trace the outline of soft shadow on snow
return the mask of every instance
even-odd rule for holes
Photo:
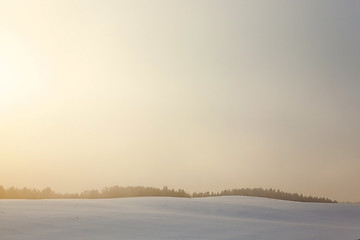
[[[261,198],[233,196],[235,197],[217,197],[193,199],[182,198],[152,197],[112,199],[78,200],[0,200],[0,235],[2,240],[15,240],[23,239],[30,240],[49,239],[53,240],[64,239],[157,239],[232,239],[283,240],[344,239],[359,239],[360,205],[344,204],[302,203]]]

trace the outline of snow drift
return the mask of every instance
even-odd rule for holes
[[[321,239],[332,240],[347,239],[356,240],[360,238],[360,205],[348,204],[304,203],[251,197],[232,197],[219,197],[192,199],[184,198],[152,197],[111,199],[79,200],[0,200],[0,240],[34,240],[49,239],[53,240],[68,239],[78,240],[107,239],[146,239],[150,240],[173,239],[205,239],[278,240],[308,240]]]

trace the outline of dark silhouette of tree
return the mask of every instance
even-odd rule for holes
[[[3,198],[5,198],[5,190],[2,185],[1,187],[0,185],[0,199]]]
[[[13,187],[6,189],[0,185],[0,198],[15,199],[51,199],[58,198],[75,199],[80,198],[84,199],[109,198],[139,197],[152,196],[174,197],[191,198],[191,197],[196,198],[222,196],[248,196],[269,198],[293,201],[308,202],[337,203],[336,202],[327,198],[321,197],[306,196],[296,193],[288,193],[278,190],[273,189],[251,188],[231,189],[227,189],[220,192],[196,192],[192,194],[187,193],[185,190],[181,189],[176,190],[174,189],[169,189],[166,185],[162,189],[153,187],[133,186],[125,187],[115,186],[103,188],[101,191],[95,189],[91,190],[87,190],[80,193],[67,193],[63,194],[55,192],[48,187],[40,191],[36,189],[30,189],[25,187],[21,189]]]

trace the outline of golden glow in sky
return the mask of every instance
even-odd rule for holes
[[[217,191],[226,188],[254,187],[273,188],[342,200],[359,201],[360,194],[353,190],[359,188],[359,152],[360,134],[359,94],[360,30],[359,3],[320,1],[315,2],[217,1],[0,1],[0,186],[52,187],[56,191],[69,192],[115,185],[138,185],[162,187],[183,188],[189,191]]]

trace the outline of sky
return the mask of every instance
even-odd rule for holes
[[[230,188],[254,187],[273,188],[310,195],[327,197],[341,201],[360,201],[360,54],[360,1],[235,1],[187,0],[119,1],[71,0],[18,1],[0,0],[0,185],[39,188],[50,187],[57,192],[77,192],[87,189],[101,189],[106,186],[146,186],[182,188],[190,192],[201,191],[217,191]]]

